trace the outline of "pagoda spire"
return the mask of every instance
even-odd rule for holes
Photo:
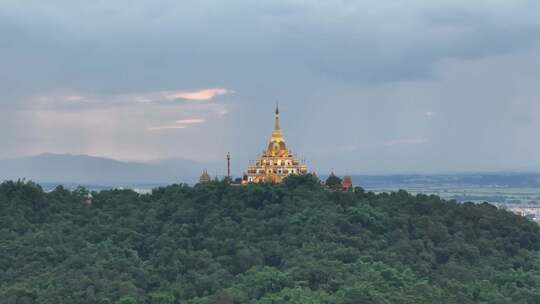
[[[279,114],[280,114],[278,105],[276,102],[274,129],[272,133],[272,142],[284,142],[282,131],[280,127]]]
[[[275,131],[280,130],[279,117],[279,108],[277,103],[276,102],[275,117],[275,122],[274,129]]]

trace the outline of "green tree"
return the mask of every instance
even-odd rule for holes
[[[331,189],[335,189],[336,190],[341,189],[342,181],[342,179],[338,177],[332,172],[328,177],[325,182],[325,185]]]
[[[0,303],[15,303],[185,303],[189,304],[294,303],[540,303],[540,227],[531,221],[486,204],[458,203],[427,195],[412,195],[404,191],[388,193],[328,191],[314,175],[289,176],[282,184],[262,184],[243,186],[217,181],[191,187],[183,184],[157,188],[150,194],[140,195],[130,190],[110,190],[93,192],[93,205],[85,206],[81,200],[82,189],[71,191],[61,187],[47,193],[36,184],[24,181],[0,183]]]

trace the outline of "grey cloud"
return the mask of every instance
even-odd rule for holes
[[[423,9],[423,6],[434,7],[422,1],[399,4],[391,10],[386,5],[360,1],[357,5],[344,2],[340,4],[347,9],[339,9],[340,5],[325,6],[309,1],[253,4],[241,1],[223,3],[210,1],[178,3],[163,0],[157,4],[127,4],[123,1],[109,4],[86,4],[79,6],[66,3],[64,9],[51,9],[43,4],[27,13],[24,19],[11,16],[13,34],[8,36],[19,37],[19,43],[35,50],[33,55],[61,68],[64,78],[74,78],[100,90],[131,90],[135,87],[169,87],[175,82],[181,81],[193,86],[204,80],[211,85],[223,85],[261,79],[260,70],[275,78],[285,68],[298,78],[331,78],[338,82],[345,81],[364,83],[433,78],[433,65],[444,58],[467,58],[495,55],[536,45],[540,24],[518,22],[523,14],[529,16],[538,11],[538,5],[522,6],[519,1],[510,7],[519,11],[506,10],[494,13],[498,18],[483,15],[491,6],[460,3],[449,6],[450,1],[437,4],[445,10]],[[419,19],[411,25],[400,27],[399,21],[406,23],[415,18]],[[25,22],[29,17],[39,26],[31,27]],[[12,11],[21,12],[24,5],[19,5]],[[115,89],[108,86],[109,81],[115,81]],[[72,86],[83,86],[75,80]],[[174,80],[168,76],[176,73]]]
[[[323,170],[328,167],[388,171],[510,166],[534,161],[533,153],[511,152],[512,147],[524,146],[540,118],[533,115],[538,73],[532,62],[537,59],[540,33],[540,4],[536,1],[409,1],[405,2],[387,1],[180,1],[55,1],[54,5],[40,1],[13,1],[0,3],[0,106],[3,112],[17,112],[20,123],[1,121],[0,126],[14,128],[23,138],[58,138],[54,144],[28,144],[11,137],[9,154],[51,152],[93,153],[106,156],[123,157],[123,153],[141,152],[128,157],[152,158],[178,156],[220,159],[224,151],[233,151],[238,170],[264,146],[271,124],[271,111],[277,99],[283,106],[283,124],[293,149],[301,152]],[[200,106],[181,100],[134,106],[118,97],[136,93],[217,87],[233,89],[239,93],[219,97]],[[147,127],[168,125],[172,121],[197,117],[203,114],[210,116],[205,124],[183,130],[147,134]],[[64,103],[43,106],[33,100],[35,96],[66,93],[88,95],[92,102]],[[382,145],[383,141],[425,139],[423,144]],[[460,160],[446,160],[441,156],[453,152]],[[51,123],[51,116],[65,121],[65,125]],[[502,158],[504,153],[514,156],[510,161]],[[437,113],[427,120],[425,112]],[[226,118],[218,114],[227,110]]]

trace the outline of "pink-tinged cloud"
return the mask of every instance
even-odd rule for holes
[[[149,126],[148,131],[158,131],[163,130],[180,129],[184,129],[188,127],[184,125],[165,125],[163,126],[150,127]]]
[[[204,119],[186,119],[182,120],[178,120],[174,122],[177,124],[184,125],[193,124],[197,124],[206,122],[206,120]]]
[[[223,88],[211,88],[209,89],[205,89],[197,91],[165,91],[161,92],[165,99],[169,100],[184,99],[198,101],[203,101],[212,99],[215,97],[231,93],[234,92]]]
[[[208,101],[218,96],[235,93],[234,91],[223,88],[208,88],[203,90],[191,91],[178,90],[168,91],[159,91],[110,95],[89,94],[89,95],[73,93],[69,94],[62,94],[54,93],[34,96],[31,100],[35,103],[45,107],[50,106],[69,105],[71,106],[80,103],[91,104],[96,107],[102,106],[110,106],[116,104],[127,104],[134,103],[145,104],[165,102],[168,103],[176,100],[193,101]],[[219,115],[227,114],[223,113]]]
[[[408,144],[422,144],[427,142],[427,140],[423,138],[412,138],[410,139],[402,139],[390,140],[383,143],[386,146],[390,146]]]
[[[173,130],[171,129],[184,129],[188,127],[190,125],[196,124],[200,124],[206,122],[206,119],[193,118],[191,119],[176,120],[174,123],[167,125],[152,127],[148,128],[148,131]]]

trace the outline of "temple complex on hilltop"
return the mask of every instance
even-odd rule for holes
[[[266,149],[253,164],[251,161],[242,179],[242,184],[265,182],[273,182],[280,183],[287,175],[296,174],[302,175],[307,173],[307,167],[304,162],[298,160],[287,147],[280,127],[279,118],[279,110],[276,106],[274,129],[272,133],[271,139]]]

